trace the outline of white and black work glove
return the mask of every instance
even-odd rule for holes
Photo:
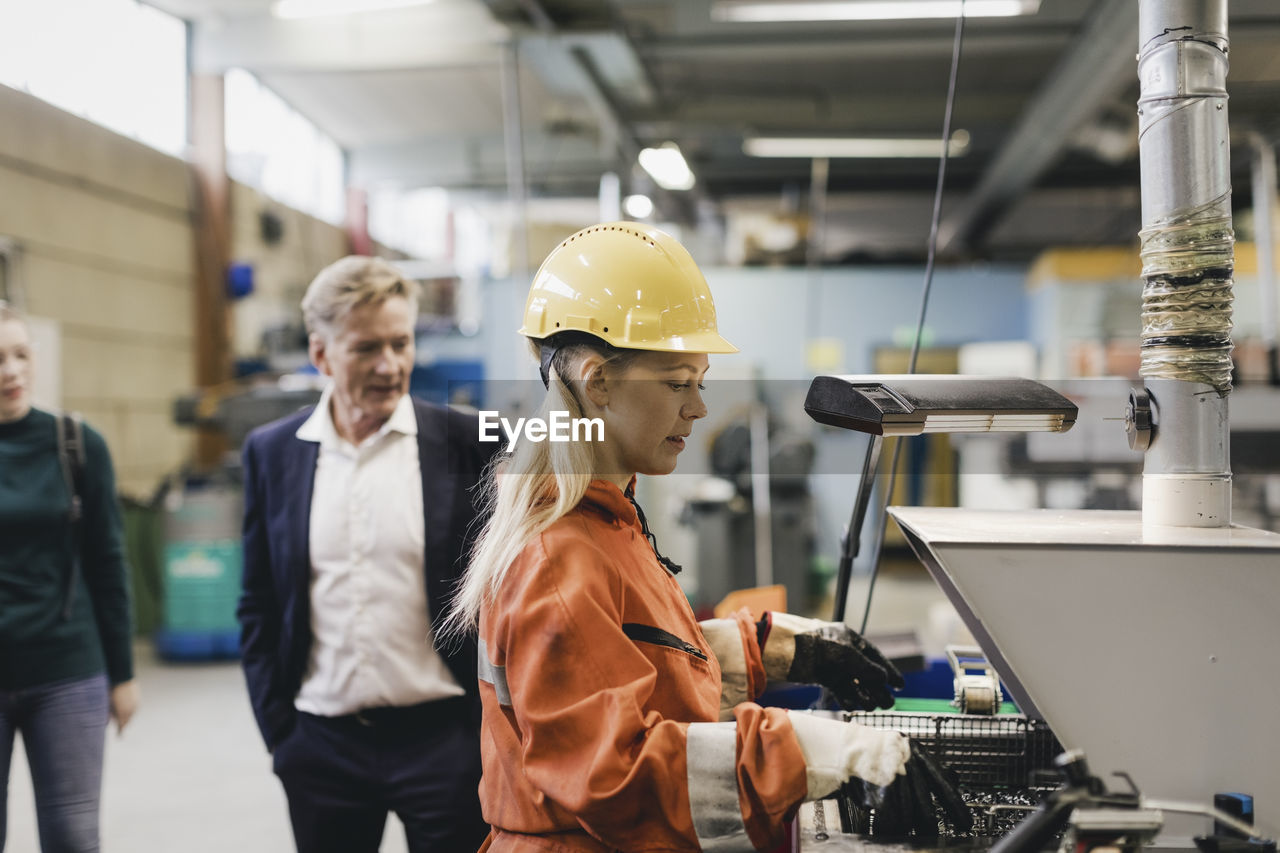
[[[894,701],[890,688],[902,688],[905,683],[900,672],[877,648],[843,623],[828,622],[768,611],[757,624],[757,634],[766,673],[770,680],[820,685],[830,690],[844,710],[867,710],[893,707]]]
[[[855,804],[875,811],[873,835],[885,837],[899,837],[936,838],[939,833],[939,806],[943,820],[956,833],[970,832],[973,824],[972,812],[961,796],[955,774],[945,767],[917,742],[912,739],[909,757],[900,776],[886,786],[879,786],[869,780],[853,777],[842,787],[841,794]]]
[[[801,711],[787,711],[788,715],[806,763],[807,800],[819,800],[834,793],[852,780],[858,780],[877,789],[891,785],[905,770],[911,754],[909,740],[896,730],[876,728]]]

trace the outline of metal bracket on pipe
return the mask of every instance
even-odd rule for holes
[[[1154,437],[1155,427],[1152,414],[1151,399],[1146,389],[1131,389],[1125,416],[1125,428],[1130,449],[1145,452],[1149,447]]]

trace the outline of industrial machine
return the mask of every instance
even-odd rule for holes
[[[1190,847],[1192,837],[1209,837],[1203,810],[1224,792],[1239,792],[1255,800],[1259,832],[1270,835],[1280,823],[1280,766],[1271,747],[1273,709],[1280,704],[1280,681],[1271,677],[1280,631],[1272,609],[1280,597],[1280,534],[1226,524],[1203,526],[1204,515],[1229,518],[1217,502],[1224,490],[1200,488],[1195,472],[1161,479],[1190,479],[1195,498],[1165,498],[1155,519],[1139,511],[990,511],[928,507],[890,508],[912,548],[955,607],[982,648],[951,654],[961,709],[984,715],[860,714],[862,723],[893,726],[925,743],[958,771],[984,833],[999,837],[1013,828],[1009,818],[1046,800],[1052,788],[1035,781],[1062,747],[1084,750],[1105,774],[1122,772],[1165,804],[1158,808],[1141,798],[1122,816],[1082,812],[1070,831],[1089,837],[1105,837],[1119,821],[1135,848],[1155,839],[1164,848]],[[1038,382],[983,377],[844,376],[815,378],[805,408],[817,421],[879,435],[1010,429],[1050,433],[1066,431],[1076,419],[1074,405]],[[852,843],[875,824],[838,799],[801,812],[802,850],[854,848],[817,844]],[[1155,408],[1148,417],[1129,421],[1148,429],[1148,446],[1177,441],[1179,421]],[[1023,713],[990,717],[1003,690]],[[1047,843],[1058,836],[1039,830],[1026,838]],[[1169,523],[1174,510],[1187,512],[1186,524]]]
[[[688,500],[681,518],[697,532],[698,597],[703,605],[713,605],[734,590],[760,585],[756,525],[760,516],[768,519],[768,582],[785,585],[789,607],[804,608],[810,594],[810,578],[814,549],[814,509],[808,481],[815,453],[812,443],[781,428],[753,430],[748,419],[734,420],[716,433],[709,446],[709,467],[721,486],[719,490],[705,489]],[[756,512],[756,497],[752,490],[760,483],[767,484],[769,512],[764,514]],[[768,476],[758,476],[756,459],[765,453]],[[767,446],[762,449],[754,446],[761,441]]]
[[[946,735],[913,734],[913,739],[945,754],[964,784],[974,816],[973,832],[963,837],[949,836],[905,842],[877,833],[875,811],[864,807],[861,799],[842,792],[833,798],[801,807],[795,836],[801,850],[847,853],[911,849],[989,850],[993,853],[1030,853],[1055,848],[1076,853],[1134,853],[1151,845],[1160,834],[1168,813],[1189,814],[1212,820],[1212,829],[1194,840],[1201,853],[1276,853],[1276,840],[1259,837],[1252,823],[1252,799],[1235,793],[1217,795],[1212,806],[1145,798],[1128,774],[1118,772],[1113,786],[1091,773],[1083,750],[1062,751],[1052,762],[1052,770],[1036,768],[1031,785],[1013,783],[1012,767],[1019,765],[1020,750],[1034,750],[1024,756],[1043,760],[1048,740],[1035,737],[1042,729],[991,728],[986,731]],[[1048,788],[1050,775],[1062,784]]]
[[[913,549],[957,609],[1027,721],[1044,721],[1067,750],[1082,750],[1105,777],[1122,772],[1133,782],[1117,795],[1091,776],[1076,752],[1062,761],[1068,784],[994,847],[998,853],[1023,853],[1056,845],[1057,830],[1068,832],[1064,849],[1123,851],[1153,843],[1164,849],[1197,846],[1206,851],[1275,849],[1252,834],[1274,837],[1280,824],[1280,760],[1273,721],[1280,702],[1275,656],[1280,647],[1280,534],[1232,525],[1228,404],[1231,388],[1231,319],[1233,254],[1226,110],[1226,0],[1139,0],[1139,103],[1143,214],[1142,388],[1130,397],[1125,432],[1143,462],[1142,510],[1012,511],[895,507],[890,510]],[[949,420],[946,408],[972,415],[978,407],[964,393],[926,402],[885,376],[877,391],[860,376],[815,379],[807,409],[818,421],[878,434],[973,426],[973,419]],[[858,836],[835,828],[825,803],[818,818],[801,815],[801,850],[853,850]],[[1250,801],[1254,827],[1232,825],[1208,807],[1232,796]],[[1206,814],[1237,832],[1235,837],[1214,830]]]
[[[291,414],[318,401],[323,387],[319,377],[307,374],[292,374],[275,381],[255,383],[247,382],[231,383],[221,388],[193,393],[175,400],[173,408],[174,422],[180,425],[216,429],[225,436],[231,453],[237,454],[247,434],[258,426]],[[235,458],[230,458],[227,464],[236,466]]]

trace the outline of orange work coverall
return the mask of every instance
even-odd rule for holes
[[[578,506],[528,545],[510,569],[494,602],[484,609],[480,622],[479,664],[483,710],[481,802],[492,831],[482,851],[677,851],[770,849],[782,842],[782,822],[792,817],[807,792],[804,757],[785,711],[745,702],[733,709],[734,720],[720,723],[721,670],[677,581],[657,560],[630,501],[615,484],[596,479]],[[763,689],[765,680],[754,626],[744,612],[738,619],[752,697]]]

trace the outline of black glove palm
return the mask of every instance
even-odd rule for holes
[[[906,764],[906,772],[885,788],[875,787],[855,778],[845,785],[840,793],[856,805],[876,810],[872,833],[877,836],[900,837],[911,835],[922,838],[935,838],[940,830],[936,804],[942,807],[946,822],[958,833],[972,830],[972,813],[960,795],[954,773],[940,765],[918,742],[911,740],[912,753]]]
[[[843,623],[803,620],[810,623],[805,629],[794,633],[794,651],[785,679],[794,683],[819,684],[829,689],[844,710],[870,710],[876,708],[892,708],[894,701],[890,688],[902,688],[905,683],[900,672],[876,647]]]

